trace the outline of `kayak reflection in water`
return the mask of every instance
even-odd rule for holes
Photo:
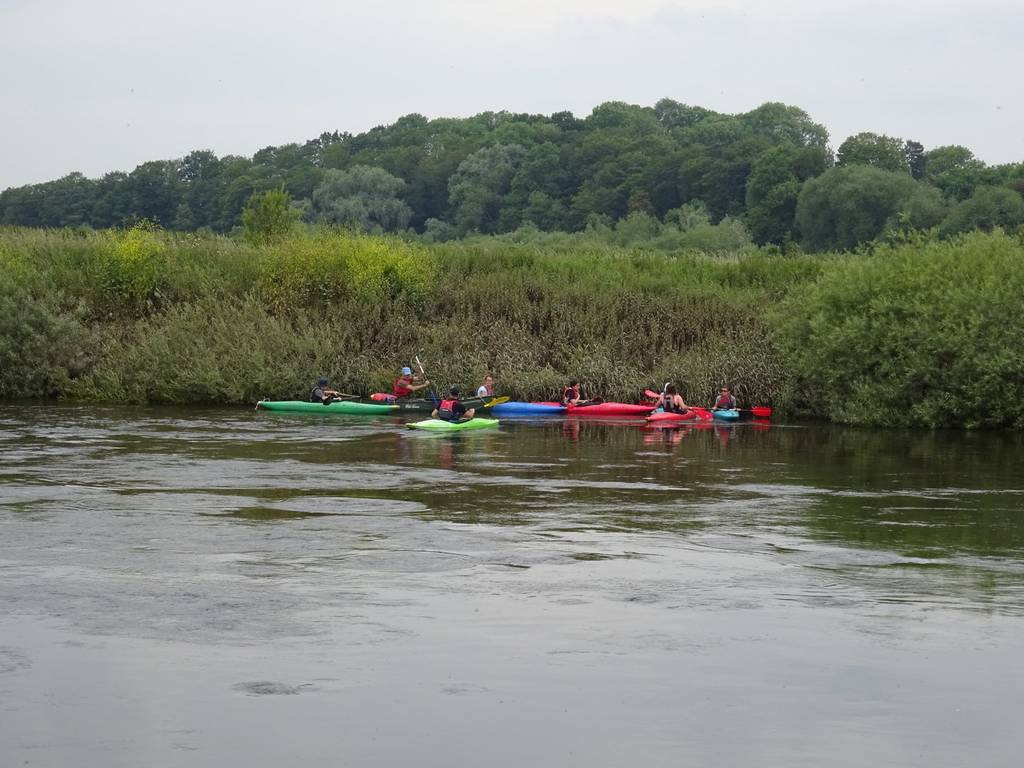
[[[674,413],[685,414],[689,412],[689,408],[682,397],[677,393],[675,385],[670,382],[666,382],[662,392],[659,396],[655,407],[667,413]]]
[[[394,381],[393,388],[393,395],[397,398],[407,397],[413,393],[430,386],[430,380],[425,380],[421,383],[417,383],[411,367],[406,366],[401,369],[401,376]]]
[[[315,386],[311,389],[310,396],[310,402],[314,402],[328,404],[336,398],[340,397],[341,393],[335,390],[328,388],[329,381],[325,378],[320,378]]]
[[[577,405],[584,401],[581,396],[579,380],[573,380],[563,389],[562,398],[562,405]]]
[[[439,405],[432,413],[433,418],[451,422],[467,421],[475,417],[475,409],[471,408],[467,410],[463,404],[459,401],[459,389],[454,386],[450,388],[447,398],[441,401]]]
[[[487,374],[482,385],[477,389],[477,397],[493,397],[494,393],[494,380],[492,374]]]

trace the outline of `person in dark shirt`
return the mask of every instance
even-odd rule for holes
[[[318,380],[316,387],[312,388],[310,395],[310,402],[316,402],[328,404],[336,398],[340,397],[341,393],[328,387],[329,382],[325,377]]]
[[[467,421],[475,417],[475,409],[471,408],[467,410],[464,405],[459,400],[459,392],[458,388],[453,386],[449,389],[448,397],[441,401],[439,405],[432,413],[432,418],[453,422]]]

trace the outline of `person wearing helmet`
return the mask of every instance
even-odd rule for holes
[[[310,396],[310,402],[326,404],[330,404],[335,398],[340,397],[341,393],[335,390],[328,388],[328,379],[324,378],[320,378],[315,386],[311,389]]]
[[[453,422],[466,421],[475,417],[475,409],[471,408],[467,410],[463,404],[459,401],[459,389],[454,386],[449,389],[448,395],[432,413],[432,418]]]
[[[425,380],[421,383],[416,383],[416,379],[410,366],[406,366],[401,369],[401,376],[394,381],[393,392],[395,398],[400,398],[407,397],[415,392],[430,386],[430,380]]]

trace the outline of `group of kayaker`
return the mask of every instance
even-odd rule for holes
[[[444,399],[440,400],[432,413],[433,418],[456,422],[471,419],[475,416],[475,408],[466,408],[461,401],[459,388],[452,385]],[[394,380],[392,393],[388,399],[395,400],[408,397],[431,386],[431,381],[424,376],[417,377],[410,366],[403,366],[399,377]],[[672,382],[666,382],[655,403],[655,408],[671,413],[686,414],[690,409]],[[310,402],[329,403],[338,398],[349,397],[329,387],[329,381],[322,377],[312,389],[310,395]],[[591,402],[582,397],[580,381],[573,379],[563,388],[561,402],[562,406],[576,406]],[[711,410],[730,410],[738,407],[738,402],[727,386],[722,386]],[[494,397],[494,377],[488,373],[475,393],[478,398]]]
[[[666,412],[686,414],[690,409],[676,389],[675,385],[667,381],[656,402],[656,407]],[[722,386],[712,407],[711,411],[724,410],[731,410],[738,407],[738,402],[728,387]]]

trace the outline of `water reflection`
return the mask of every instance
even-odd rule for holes
[[[1020,435],[877,431],[751,422],[651,428],[639,420],[505,420],[497,430],[449,435],[415,434],[398,418],[302,418],[229,410],[57,408],[0,407],[0,623],[0,682],[11,703],[0,720],[0,756],[58,764],[170,764],[146,723],[131,719],[174,686],[137,674],[105,697],[100,693],[116,658],[136,652],[133,671],[174,655],[173,675],[215,685],[182,692],[173,710],[202,713],[203,728],[261,696],[310,703],[310,710],[272,710],[273,721],[294,734],[319,717],[355,724],[348,739],[372,758],[381,746],[372,736],[402,708],[403,733],[420,723],[450,764],[469,761],[434,742],[457,744],[475,727],[509,720],[548,751],[519,755],[528,765],[569,762],[560,712],[580,711],[576,744],[599,744],[589,761],[598,766],[630,759],[669,765],[683,753],[679,738],[717,764],[730,745],[741,743],[729,764],[839,764],[834,739],[844,726],[859,761],[878,743],[891,747],[871,759],[925,754],[929,765],[1004,764],[1018,724],[1004,722],[1024,682],[1015,677],[1024,623],[1024,492],[1019,473],[1024,447]],[[55,677],[90,694],[59,699],[78,722],[96,710],[91,751],[37,729],[54,718],[31,670],[33,655],[96,639],[95,655],[73,656]],[[976,701],[977,720],[922,733],[913,712],[938,722],[964,700]],[[302,732],[311,765],[335,748],[323,728]],[[64,627],[56,639],[10,617],[40,617]],[[799,748],[755,736],[767,721],[771,733],[800,733]],[[472,751],[481,755],[503,736],[490,731]],[[139,751],[108,760],[113,741]],[[248,745],[260,727],[223,741]],[[214,749],[202,765],[232,762]],[[415,762],[422,746],[391,761]],[[262,752],[246,755],[249,764],[268,764]],[[144,692],[125,708],[125,690]],[[970,693],[987,674],[983,697]]]

